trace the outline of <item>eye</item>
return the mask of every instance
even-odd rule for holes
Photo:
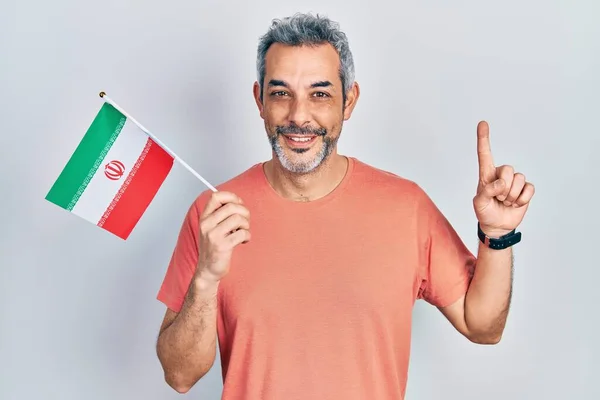
[[[276,96],[279,97],[287,95],[288,94],[284,91],[275,91],[271,93],[272,96]]]
[[[328,93],[319,91],[320,92],[316,92],[315,91],[314,96],[322,98],[326,97],[330,97]]]

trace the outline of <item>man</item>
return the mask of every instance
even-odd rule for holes
[[[509,166],[496,167],[491,157],[487,123],[477,125],[477,143],[480,177],[473,203],[482,237],[477,259],[468,251],[444,216],[418,185],[406,179],[337,153],[336,146],[344,121],[349,119],[359,97],[359,86],[354,80],[353,60],[345,35],[328,19],[299,14],[274,23],[258,46],[258,77],[253,93],[273,151],[273,159],[257,164],[217,188],[219,192],[204,191],[188,210],[158,298],[168,306],[156,345],[167,383],[179,392],[187,392],[213,365],[218,340],[224,381],[223,399],[337,399],[403,399],[405,391],[409,358],[412,307],[418,298],[435,305],[457,330],[472,342],[491,345],[500,341],[509,308],[511,288],[511,246],[520,239],[513,231],[521,221],[535,190]]]

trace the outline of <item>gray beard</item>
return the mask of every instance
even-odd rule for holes
[[[310,173],[323,163],[330,155],[337,142],[337,138],[333,139],[325,136],[323,136],[323,145],[315,157],[311,160],[304,162],[293,162],[287,157],[279,141],[280,135],[278,134],[269,135],[269,140],[273,150],[283,167],[291,173],[302,174]],[[305,152],[300,149],[298,150],[291,150],[299,153]]]

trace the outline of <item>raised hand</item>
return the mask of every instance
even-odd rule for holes
[[[492,156],[489,135],[489,126],[484,120],[477,125],[477,147],[479,167],[479,182],[477,188],[477,193],[473,199],[474,210],[483,232],[494,239],[506,234],[516,228],[521,222],[527,210],[534,193],[534,186],[526,180],[522,173],[515,173],[514,168],[509,165],[495,166]]]
[[[242,200],[235,194],[224,191],[214,192],[206,205],[200,218],[199,241],[199,260],[196,275],[211,281],[220,281],[228,272],[232,253],[235,247],[250,240],[249,224],[250,216],[249,210],[242,204]]]

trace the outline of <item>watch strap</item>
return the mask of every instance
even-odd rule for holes
[[[499,250],[507,248],[516,244],[521,241],[521,232],[518,232],[514,229],[510,232],[498,238],[491,238],[486,235],[481,229],[479,222],[477,225],[478,231],[478,236],[481,242],[490,248]]]

